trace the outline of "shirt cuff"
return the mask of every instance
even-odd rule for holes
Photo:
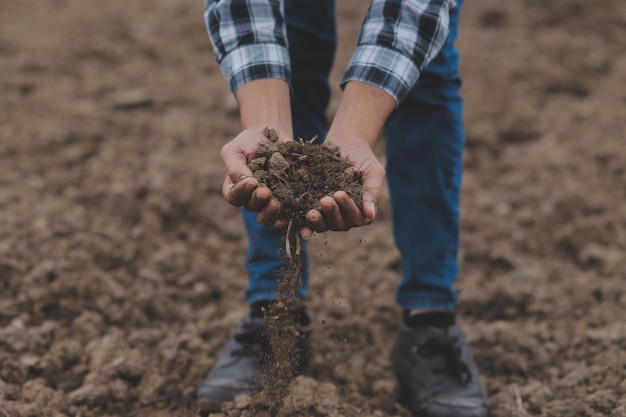
[[[249,82],[254,80],[270,78],[276,78],[284,80],[289,84],[291,80],[291,75],[289,55],[287,48],[273,43],[254,43],[256,44],[243,45],[239,46],[224,57],[220,64],[221,70],[229,84],[233,93],[237,91],[240,87]]]
[[[420,70],[409,57],[395,50],[377,45],[359,45],[355,51],[341,82],[342,90],[348,81],[360,81],[382,89],[393,97],[397,105],[405,98],[409,91],[417,81],[420,75]]]

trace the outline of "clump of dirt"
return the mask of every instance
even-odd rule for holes
[[[273,195],[281,204],[281,213],[279,219],[292,224],[292,230],[297,231],[304,227],[306,213],[312,209],[320,209],[319,199],[342,189],[353,199],[360,209],[362,185],[357,171],[352,163],[341,156],[336,146],[329,142],[319,145],[314,144],[317,136],[308,141],[301,140],[279,143],[276,131],[266,128],[264,132],[269,141],[261,142],[256,152],[256,157],[248,164],[258,182],[269,187]]]
[[[361,209],[361,183],[353,164],[341,156],[336,146],[328,143],[318,145],[314,144],[317,138],[279,143],[277,132],[266,127],[264,133],[268,140],[259,144],[255,158],[248,165],[260,183],[268,186],[281,205],[280,219],[287,224],[283,234],[286,252],[284,262],[285,266],[281,272],[283,278],[278,287],[277,299],[265,313],[267,328],[272,354],[268,373],[265,378],[263,390],[253,398],[252,407],[259,415],[277,416],[293,379],[300,370],[296,368],[308,355],[300,313],[305,310],[305,304],[298,298],[297,290],[301,283],[302,264],[300,239],[298,233],[306,223],[306,213],[313,209],[320,209],[320,199],[337,191],[345,191]]]

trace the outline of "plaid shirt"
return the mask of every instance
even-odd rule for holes
[[[417,81],[421,71],[436,55],[442,47],[448,35],[450,10],[455,7],[455,0],[373,0],[360,32],[357,46],[341,83],[342,87],[349,81],[361,81],[378,87],[389,93],[399,103]],[[291,73],[282,0],[205,0],[205,19],[216,57],[233,92],[246,83],[256,79],[269,78],[278,78],[289,82]]]

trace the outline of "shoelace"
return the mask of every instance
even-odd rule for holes
[[[232,356],[255,356],[261,360],[265,360],[265,357],[270,350],[268,337],[265,333],[265,327],[263,324],[255,323],[244,323],[243,326],[242,331],[234,335],[234,339],[241,347],[232,351]]]
[[[459,340],[459,336],[450,336],[448,329],[446,331],[427,339],[423,345],[419,346],[417,352],[424,357],[430,357],[438,355],[444,355],[446,366],[442,367],[433,368],[433,373],[441,374],[446,373],[456,375],[463,384],[468,384],[471,380],[471,373],[467,365],[462,359],[461,350],[458,344]]]

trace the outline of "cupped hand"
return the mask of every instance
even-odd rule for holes
[[[267,139],[263,132],[263,128],[247,128],[223,147],[220,154],[224,164],[225,174],[222,193],[227,202],[236,207],[244,207],[248,210],[258,212],[257,221],[263,225],[270,225],[275,223],[280,213],[280,203],[272,197],[271,191],[267,187],[260,185],[247,164],[255,157],[255,152],[259,143]]]
[[[321,210],[312,210],[307,213],[307,225],[301,232],[301,236],[306,239],[311,237],[314,232],[337,231],[345,231],[351,228],[370,224],[375,219],[378,201],[385,176],[384,168],[366,141],[356,138],[343,138],[334,140],[326,138],[337,146],[342,156],[353,162],[356,171],[360,177],[363,186],[361,199],[362,209],[343,191],[337,191],[331,196],[323,197],[320,201]]]

